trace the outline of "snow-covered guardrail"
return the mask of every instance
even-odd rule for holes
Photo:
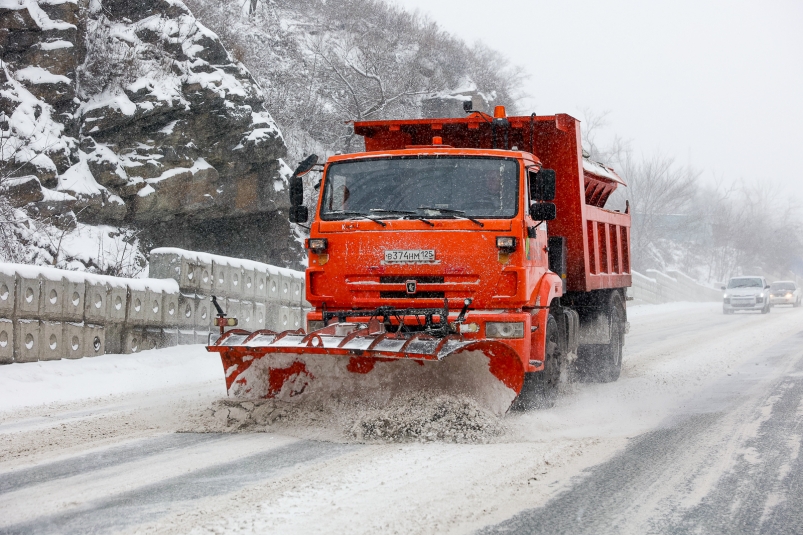
[[[718,290],[699,284],[695,280],[680,272],[673,270],[663,273],[656,270],[646,270],[646,274],[632,272],[632,285],[628,290],[628,296],[633,298],[633,302],[655,304],[679,301],[702,302],[720,301],[723,295]]]
[[[180,344],[205,343],[214,326],[215,311],[210,299],[213,294],[230,317],[237,317],[242,327],[249,330],[265,329],[284,330],[301,327],[303,322],[304,273],[260,263],[176,249],[156,249],[151,252],[150,279],[128,279],[36,266],[0,263],[0,363],[25,362],[94,356],[106,353],[134,353],[143,350]]]

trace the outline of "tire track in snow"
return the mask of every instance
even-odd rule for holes
[[[162,481],[78,505],[65,512],[38,517],[28,521],[0,527],[0,534],[79,533],[107,533],[117,531],[129,526],[153,521],[164,515],[186,507],[192,507],[193,501],[230,493],[261,481],[265,481],[297,466],[338,456],[352,451],[362,446],[308,441],[299,441],[259,453],[210,466]],[[204,435],[200,437],[187,434],[183,439],[189,445],[195,438],[196,443],[213,442],[219,435]],[[56,477],[70,470],[70,462],[65,460],[66,464],[50,463],[56,466]],[[108,463],[122,458],[123,450],[106,457]],[[39,480],[43,480],[48,476],[38,473]],[[226,451],[222,449],[221,456],[225,456]]]
[[[225,435],[209,434],[171,434],[151,439],[141,440],[93,453],[81,455],[28,468],[14,470],[0,474],[0,495],[18,490],[38,484],[96,471],[160,454],[173,450],[185,448],[221,439]]]
[[[572,487],[538,508],[523,511],[500,523],[478,530],[480,534],[513,533],[583,534],[632,533],[802,533],[803,475],[801,458],[793,446],[803,431],[803,413],[800,409],[803,396],[803,333],[799,333],[775,345],[743,365],[739,377],[725,378],[691,400],[687,414],[670,417],[661,428],[640,435],[612,459],[588,471],[574,481]],[[757,429],[741,439],[729,462],[721,462],[739,421],[747,429],[757,420]],[[696,504],[690,506],[681,504],[701,484],[703,489]],[[766,457],[758,463],[744,453],[751,451]],[[711,484],[704,481],[713,467],[719,471]],[[772,406],[769,418],[762,416],[762,408]]]

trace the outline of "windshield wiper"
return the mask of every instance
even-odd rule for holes
[[[415,215],[408,215],[403,218],[405,219],[412,219],[421,221],[429,225],[430,226],[434,227],[436,225],[430,221],[421,216]]]
[[[442,208],[422,206],[417,209],[422,210],[427,210],[436,211],[448,215],[454,215],[459,216],[472,222],[480,226],[480,227],[484,227],[484,224],[480,221],[474,218],[465,215],[465,211],[461,210]]]
[[[374,222],[384,227],[388,225],[382,221],[368,216],[368,215],[358,212],[348,211],[344,211],[340,210],[338,211],[332,211],[328,213],[330,214],[357,217],[369,220]]]
[[[432,222],[420,216],[416,216],[416,212],[407,210],[394,210],[373,208],[368,211],[375,213],[382,213],[392,215],[398,215],[403,216],[402,219],[413,219],[421,221],[431,226],[436,226]]]
[[[376,208],[372,208],[368,210],[373,213],[383,213],[393,215],[412,215],[416,213],[415,211],[403,210],[396,210]]]

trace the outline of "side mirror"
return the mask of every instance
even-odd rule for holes
[[[289,213],[289,221],[292,223],[304,223],[308,221],[309,217],[308,208],[305,206],[291,206]]]
[[[290,180],[290,189],[289,194],[291,206],[295,206],[294,207],[303,205],[303,199],[304,195],[303,188],[303,179],[299,176],[293,176]]]
[[[554,200],[556,193],[556,174],[554,170],[550,169],[542,169],[537,173],[530,173],[530,199],[533,201],[550,201]]]
[[[765,284],[765,289],[770,289],[770,285],[768,283],[766,286]]]
[[[533,220],[538,221],[551,221],[556,219],[556,207],[554,203],[546,202],[542,203],[535,203],[530,206],[530,214]]]
[[[293,177],[299,177],[304,175],[308,173],[316,165],[318,160],[318,155],[312,154],[308,157],[300,162],[293,174]]]
[[[726,286],[722,285],[724,286],[721,286],[721,290],[724,290],[722,291],[726,290]]]

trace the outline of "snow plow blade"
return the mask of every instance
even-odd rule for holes
[[[236,329],[228,331],[206,350],[221,353],[228,395],[240,398],[273,398],[285,401],[300,401],[312,399],[355,398],[382,405],[401,394],[418,393],[422,395],[445,394],[468,396],[493,413],[501,415],[506,412],[522,388],[524,373],[523,364],[513,349],[500,341],[467,339],[455,334],[441,338],[421,333],[387,333],[376,320],[367,324],[337,323],[308,334],[301,330],[278,333],[266,330],[252,332]]]

